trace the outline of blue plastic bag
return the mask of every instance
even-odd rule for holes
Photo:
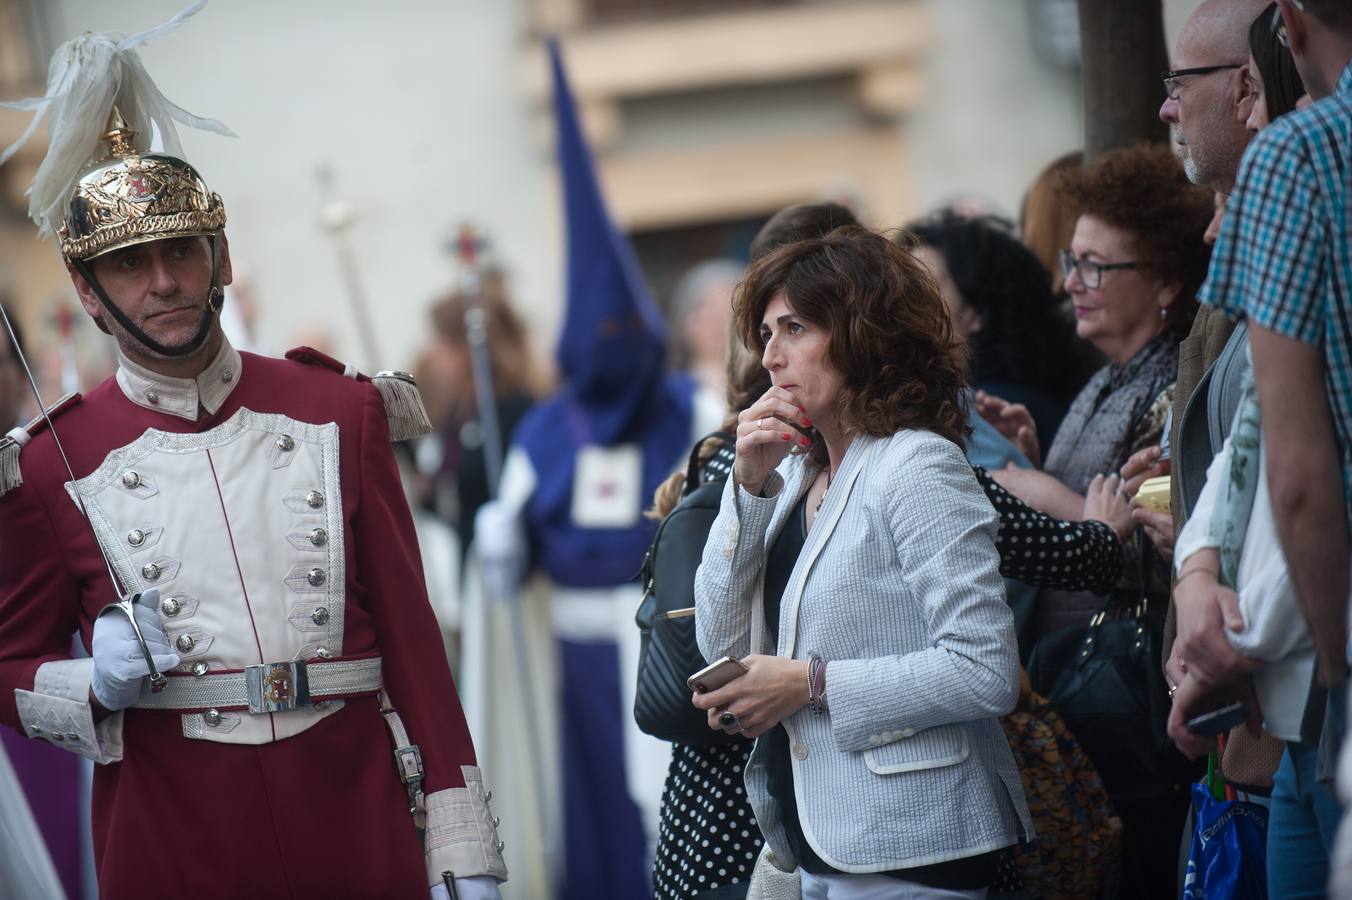
[[[1184,900],[1266,900],[1266,836],[1269,810],[1259,805],[1243,801],[1216,800],[1204,782],[1191,786],[1195,818],[1183,895]]]

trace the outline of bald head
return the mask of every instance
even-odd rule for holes
[[[1271,0],[1203,0],[1188,19],[1179,35],[1174,63],[1175,68],[1220,64],[1230,62],[1242,63],[1249,58],[1249,29],[1254,20],[1266,7]]]
[[[1240,109],[1249,97],[1244,80],[1250,55],[1248,41],[1250,25],[1266,6],[1266,0],[1202,0],[1180,32],[1171,67],[1176,70],[1213,68],[1209,71],[1181,76],[1176,80],[1175,97],[1166,99],[1160,110],[1160,118],[1170,125],[1171,137],[1191,181],[1223,194],[1231,193],[1238,167],[1250,135],[1244,123],[1248,116],[1247,109]]]

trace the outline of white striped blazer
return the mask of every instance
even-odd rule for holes
[[[799,820],[809,845],[827,864],[846,872],[866,873],[930,864],[999,849],[1033,833],[1016,765],[997,718],[1012,710],[1021,683],[1012,614],[1006,603],[994,541],[997,519],[960,448],[932,432],[907,430],[887,438],[855,437],[828,491],[782,596],[777,655],[804,660],[814,654],[827,659],[827,714],[815,717],[805,706],[783,722],[789,734]],[[696,577],[697,638],[705,658],[776,652],[764,633],[763,570],[767,549],[811,480],[813,469],[802,457],[790,456],[773,473],[758,498],[729,480]],[[777,807],[766,789],[764,754],[758,745],[746,768],[747,793],[770,846],[780,860],[793,862]]]

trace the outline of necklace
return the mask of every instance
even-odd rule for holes
[[[832,475],[831,471],[828,467],[825,471],[827,480],[826,488],[824,489],[814,510],[814,516],[819,513],[829,491]]]

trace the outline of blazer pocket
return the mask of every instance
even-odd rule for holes
[[[907,736],[896,733],[885,733],[879,737],[893,742],[864,751],[864,761],[869,770],[880,776],[957,765],[968,757],[970,750],[966,730],[957,724],[938,726]]]

